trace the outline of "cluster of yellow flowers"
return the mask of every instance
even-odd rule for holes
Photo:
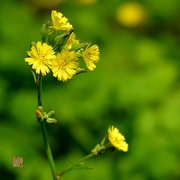
[[[55,77],[60,81],[66,81],[72,78],[72,76],[78,73],[89,70],[93,71],[96,66],[95,64],[99,61],[99,48],[96,44],[90,47],[90,43],[79,43],[79,40],[74,39],[76,38],[72,25],[69,23],[67,18],[62,16],[63,14],[54,10],[51,12],[52,24],[48,22],[44,24],[41,30],[42,40],[36,43],[32,43],[31,50],[27,52],[28,57],[24,59],[30,65],[31,65],[33,70],[38,74],[45,76],[47,73],[52,72],[54,77]],[[80,63],[78,61],[82,58],[87,68],[87,69],[80,67]]]

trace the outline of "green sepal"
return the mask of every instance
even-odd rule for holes
[[[94,149],[91,150],[91,152],[95,155],[102,154],[106,148],[104,145],[98,144],[97,144]]]
[[[82,48],[86,47],[88,44],[87,42],[83,43],[77,43],[73,44],[71,50],[76,51],[77,51]]]
[[[88,72],[88,70],[80,67],[78,67],[76,71],[76,75],[77,74]]]

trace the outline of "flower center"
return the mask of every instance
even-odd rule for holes
[[[45,55],[40,53],[38,57],[39,62],[43,64],[45,59]]]

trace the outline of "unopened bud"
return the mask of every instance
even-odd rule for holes
[[[54,50],[58,52],[59,50],[63,48],[67,41],[69,37],[74,30],[73,28],[69,30],[70,31],[65,32],[62,34],[55,37],[55,41],[56,43],[54,47]]]
[[[42,111],[40,112],[43,113],[43,107],[42,106],[38,106],[38,110]]]
[[[38,108],[36,111],[36,116],[38,119],[41,118],[42,114],[40,110]]]
[[[48,119],[48,115],[46,115],[48,114],[44,115],[43,119],[46,120]]]
[[[43,24],[43,25],[40,32],[42,36],[42,41],[45,42],[48,35],[50,23],[49,21],[45,24]]]
[[[57,120],[54,118],[49,118],[45,121],[48,123],[55,124],[57,123]]]
[[[76,75],[77,74],[83,73],[88,71],[89,70],[79,67],[78,67],[76,71]]]
[[[86,47],[89,43],[85,42],[86,43],[77,43],[73,44],[71,50],[77,51],[82,48]]]
[[[49,116],[47,117],[51,117],[55,115],[55,111],[53,110],[51,111],[47,114]]]

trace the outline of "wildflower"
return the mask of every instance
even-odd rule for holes
[[[76,61],[77,58],[75,52],[73,51],[69,51],[68,49],[64,49],[59,53],[58,53],[56,57],[53,61],[52,64],[52,69],[53,75],[55,78],[56,76],[59,81],[68,81],[66,80],[71,79],[74,74],[76,74],[76,70],[78,67],[79,63],[77,62]]]
[[[126,152],[128,149],[128,145],[125,141],[125,138],[124,137],[119,131],[116,127],[113,126],[108,128],[108,135],[105,136],[101,142],[101,143],[96,145],[94,149],[93,148],[91,152],[95,155],[106,153],[108,153],[112,152],[117,149],[118,150],[120,151],[121,150]]]
[[[53,27],[53,29],[58,31],[59,30],[70,30],[72,27],[73,26],[69,23],[67,18],[62,16],[64,15],[63,14],[54,10],[52,10],[51,15]]]
[[[108,139],[111,145],[115,148],[119,150],[125,151],[125,153],[128,149],[128,145],[125,141],[125,138],[124,137],[119,131],[116,127],[112,126],[113,127],[109,127],[108,130]]]
[[[96,45],[94,45],[89,48],[87,48],[83,53],[82,51],[82,56],[86,65],[89,70],[91,70],[91,71],[95,69],[96,65],[93,63],[97,63],[99,60],[99,47]]]
[[[32,45],[31,47],[31,51],[28,51],[27,54],[28,56],[29,57],[25,58],[26,63],[27,61],[29,65],[32,65],[32,68],[35,69],[37,74],[40,74],[40,72],[43,76],[50,72],[49,68],[51,68],[52,63],[52,59],[56,58],[55,57],[54,53],[55,53],[52,47],[45,43],[42,44],[42,42],[37,42],[37,43]]]
[[[80,41],[75,39],[76,35],[72,32],[68,40],[66,45],[68,49],[71,49],[73,44],[78,44],[79,42]]]

